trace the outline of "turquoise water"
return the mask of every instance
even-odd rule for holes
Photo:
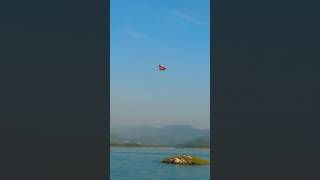
[[[190,149],[177,149],[155,148],[143,148],[111,147],[110,158],[110,174],[111,180],[210,180],[210,166],[182,166],[171,164],[167,164],[161,163],[162,159],[172,155],[187,154],[198,156],[210,160],[210,150]]]

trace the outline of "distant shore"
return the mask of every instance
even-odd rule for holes
[[[206,150],[210,150],[210,147],[168,147],[156,145],[146,145],[130,144],[110,144],[110,147],[118,147],[135,148],[139,147],[142,148],[149,148],[151,147],[165,149],[189,149]]]

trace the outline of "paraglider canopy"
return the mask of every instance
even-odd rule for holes
[[[159,70],[161,71],[165,71],[166,69],[167,68],[163,65],[159,65]]]

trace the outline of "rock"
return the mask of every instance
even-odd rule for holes
[[[182,162],[181,161],[179,158],[174,158],[174,163],[178,164]]]
[[[203,159],[199,157],[185,156],[173,156],[175,157],[170,157],[162,160],[162,163],[178,164],[181,165],[207,165],[211,163],[207,160]]]
[[[192,160],[192,156],[183,156],[187,159],[188,159]]]

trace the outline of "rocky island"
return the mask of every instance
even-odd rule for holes
[[[163,163],[175,164],[182,165],[208,165],[211,163],[207,160],[203,159],[199,157],[188,155],[184,155],[180,156],[174,156],[167,158],[163,159],[162,162]]]

